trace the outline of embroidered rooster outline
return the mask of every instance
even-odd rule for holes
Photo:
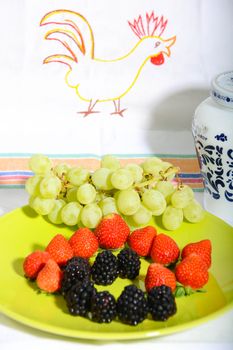
[[[94,109],[95,105],[100,102],[113,101],[115,110],[110,114],[122,116],[126,109],[121,109],[120,100],[123,96],[127,94],[136,82],[138,77],[146,63],[150,60],[154,65],[160,65],[165,62],[164,53],[168,58],[171,53],[170,49],[176,40],[176,35],[168,39],[163,39],[162,35],[166,28],[168,20],[161,16],[155,16],[154,11],[149,15],[147,12],[144,21],[141,15],[136,19],[132,23],[128,21],[130,27],[139,40],[127,54],[118,58],[109,60],[95,57],[94,50],[94,37],[92,29],[85,17],[75,11],[61,9],[49,12],[41,19],[40,26],[50,26],[51,28],[45,35],[45,40],[55,40],[61,43],[67,51],[67,54],[56,54],[46,57],[43,62],[44,64],[56,62],[67,65],[68,70],[65,76],[65,80],[68,86],[75,89],[78,96],[83,100],[90,103],[86,111],[77,112],[85,117],[94,113],[100,113]],[[113,84],[112,80],[112,72],[115,71],[115,80]],[[134,68],[137,62],[139,68]],[[126,69],[130,66],[133,69]],[[92,84],[89,83],[92,78]]]

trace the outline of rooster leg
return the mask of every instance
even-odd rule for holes
[[[115,111],[110,114],[112,115],[121,115],[119,116],[124,117],[123,112],[126,111],[126,107],[125,109],[120,109],[120,99],[116,100],[118,101],[117,104],[115,100],[113,100],[114,105],[115,109]]]
[[[94,111],[93,109],[97,103],[98,101],[97,99],[92,105],[92,101],[91,99],[87,110],[88,111],[81,111],[76,113],[81,114],[83,114],[83,117],[87,117],[88,115],[96,113],[100,113],[100,111]]]

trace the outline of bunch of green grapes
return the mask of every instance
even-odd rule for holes
[[[75,225],[87,227],[92,229],[96,227],[104,216],[111,213],[117,213],[130,220],[138,227],[147,225],[153,216],[157,217],[161,216],[163,225],[168,230],[177,230],[185,219],[190,222],[195,223],[202,220],[204,211],[201,206],[194,198],[194,194],[191,188],[185,185],[175,183],[174,178],[180,169],[156,157],[149,158],[139,165],[132,163],[122,166],[117,158],[108,154],[102,158],[100,167],[93,172],[81,167],[71,167],[66,164],[59,164],[53,167],[49,158],[43,155],[33,155],[29,161],[29,167],[35,174],[26,181],[26,189],[30,196],[29,205],[40,215],[47,216],[50,221],[55,224]]]

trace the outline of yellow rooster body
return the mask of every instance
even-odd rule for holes
[[[49,13],[42,18],[40,25],[49,25],[53,28],[45,34],[46,40],[57,40],[65,47],[69,54],[59,54],[48,56],[43,63],[58,62],[68,65],[68,71],[66,74],[66,82],[68,86],[74,88],[81,99],[90,102],[88,110],[82,113],[86,116],[96,111],[93,111],[94,105],[98,102],[113,101],[115,106],[115,111],[111,114],[118,114],[122,116],[124,110],[120,110],[120,98],[124,96],[131,88],[135,83],[142,69],[148,60],[155,64],[162,64],[164,60],[163,54],[170,56],[170,47],[174,44],[176,37],[165,40],[160,37],[165,28],[167,23],[163,18],[154,17],[154,13],[147,17],[147,29],[152,23],[154,26],[153,35],[147,34],[143,26],[141,15],[133,24],[129,23],[131,28],[140,39],[136,45],[125,55],[119,58],[107,60],[96,58],[94,54],[94,38],[92,30],[86,19],[81,15],[75,12],[67,10],[57,10]],[[157,31],[161,35],[154,35]]]

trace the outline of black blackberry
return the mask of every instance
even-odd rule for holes
[[[92,264],[91,272],[92,278],[94,282],[95,283],[99,285],[108,285],[112,284],[117,277],[118,275],[118,267],[116,255],[115,257],[112,252],[108,250],[107,250],[100,252],[97,256],[93,265]]]
[[[91,302],[91,310],[92,320],[99,323],[109,323],[115,318],[117,313],[116,310],[116,301],[113,295],[111,294],[107,291],[103,291],[97,293],[93,295]]]
[[[91,304],[91,300],[92,296],[96,293],[96,289],[94,287],[93,282],[91,282],[91,281],[87,279],[83,281],[79,281],[69,289],[65,296],[65,298],[69,312],[73,315],[86,316],[90,310]]]
[[[69,260],[64,268],[63,272],[63,276],[61,284],[61,289],[60,291],[62,295],[65,295],[70,288],[78,281],[82,281],[86,279],[90,278],[90,274],[91,268],[89,263],[88,260],[81,257],[74,257]]]
[[[122,278],[135,279],[139,274],[141,263],[140,259],[137,253],[130,248],[123,248],[120,253],[117,255],[118,263],[119,276]]]
[[[177,307],[176,309],[176,304],[174,296],[173,296],[171,288],[165,285],[162,285],[157,287],[153,287],[148,293],[148,300],[149,312],[151,313],[153,320],[164,321],[168,319],[168,318],[176,313]]]
[[[124,323],[131,325],[136,325],[144,320],[147,316],[148,310],[147,301],[144,292],[140,289],[134,285],[130,285],[125,287],[123,291],[119,297],[117,301],[117,313],[120,320]]]

